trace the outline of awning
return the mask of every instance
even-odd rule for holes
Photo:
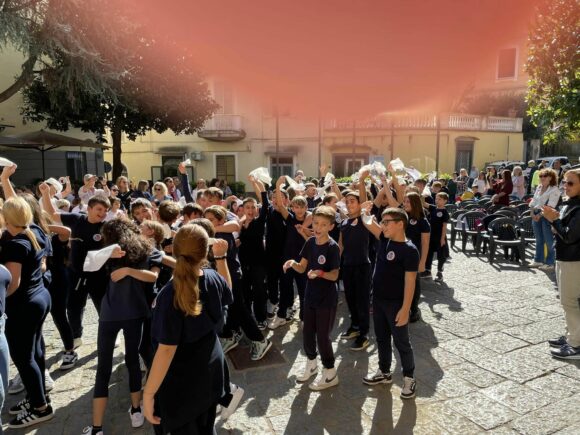
[[[61,147],[84,147],[105,150],[110,148],[108,146],[95,142],[89,139],[82,140],[55,133],[40,130],[12,136],[0,136],[0,146],[9,148],[24,149],[35,149],[41,152],[42,156],[42,168],[43,178],[45,178],[45,163],[44,152]]]

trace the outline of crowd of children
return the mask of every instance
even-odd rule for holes
[[[296,379],[314,390],[324,390],[340,383],[331,340],[339,301],[339,280],[343,285],[351,322],[339,338],[351,341],[352,352],[367,349],[372,316],[379,357],[378,371],[360,376],[367,385],[391,382],[391,339],[400,354],[403,370],[402,399],[415,397],[414,358],[407,324],[419,320],[420,278],[430,278],[434,254],[438,260],[436,280],[443,280],[443,266],[448,255],[446,236],[448,195],[433,182],[433,197],[425,180],[398,176],[393,167],[379,174],[364,167],[352,183],[338,184],[330,173],[307,182],[300,173],[295,180],[284,175],[273,183],[264,171],[248,176],[255,195],[244,198],[225,197],[224,190],[199,183],[192,192],[183,161],[179,166],[180,179],[155,183],[152,193],[131,189],[127,179],[121,176],[113,186],[95,186],[96,177],[87,175],[75,201],[65,200],[71,190],[69,181],[50,179],[38,185],[37,197],[16,192],[9,180],[17,166],[4,167],[1,177],[3,191],[0,284],[0,320],[5,323],[6,346],[1,346],[4,335],[0,327],[0,361],[8,361],[7,349],[19,373],[7,389],[11,394],[26,390],[26,397],[10,409],[10,427],[26,427],[54,418],[49,393],[52,382],[46,370],[42,325],[50,311],[64,344],[60,370],[71,370],[77,363],[83,335],[83,314],[89,295],[98,313],[97,364],[91,424],[82,433],[102,435],[115,346],[119,346],[119,332],[123,332],[130,398],[129,414],[132,427],[141,427],[146,419],[155,425],[155,433],[212,433],[217,412],[225,419],[236,409],[245,390],[231,382],[224,355],[236,348],[244,335],[251,343],[249,358],[256,361],[265,357],[273,345],[267,334],[299,319],[306,362]],[[0,363],[0,380],[7,386],[7,364]],[[142,371],[148,373],[143,387]]]

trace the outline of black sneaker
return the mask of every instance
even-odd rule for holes
[[[258,329],[262,331],[263,331],[267,328],[268,324],[268,322],[267,321],[263,321],[261,322],[257,322]]]
[[[409,321],[410,323],[414,323],[420,320],[421,320],[421,313],[420,309],[417,309],[417,310],[410,313]]]
[[[580,360],[580,347],[573,347],[568,344],[566,344],[557,349],[551,349],[551,356],[561,359],[569,359]]]
[[[414,378],[406,377],[405,375],[403,382],[403,386],[401,390],[400,397],[403,399],[410,399],[415,397],[416,386],[416,382]]]
[[[9,410],[9,414],[12,415],[19,415],[21,412],[29,410],[31,407],[30,403],[28,398],[21,399],[16,405],[12,406]],[[46,402],[46,403],[50,405],[51,401],[50,397],[47,395],[45,396]]]
[[[378,369],[375,374],[366,376],[363,379],[363,383],[367,385],[389,384],[392,383],[392,376],[390,372],[384,373],[379,369]]]
[[[567,340],[565,336],[562,336],[556,339],[549,339],[548,342],[549,346],[559,348],[564,345],[567,344]]]
[[[48,405],[43,411],[32,409],[28,409],[23,411],[9,423],[9,428],[23,428],[27,427],[46,421],[51,420],[54,416],[52,406]]]
[[[348,330],[341,334],[340,337],[342,339],[352,339],[360,336],[358,328],[355,328],[351,326],[351,327],[348,328]]]
[[[431,271],[427,271],[427,270],[423,272],[422,271],[419,275],[421,279],[422,278],[431,279],[432,277]]]
[[[437,277],[433,280],[437,282],[442,282],[443,280],[443,276],[442,272],[437,272],[436,276]]]
[[[369,346],[369,341],[367,337],[365,336],[359,335],[354,341],[351,346],[349,350],[355,351],[359,351],[363,350],[367,347]]]

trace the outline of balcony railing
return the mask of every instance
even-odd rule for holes
[[[217,114],[206,122],[198,134],[199,137],[209,140],[226,142],[242,140],[247,135],[243,128],[243,118],[239,115]]]
[[[436,129],[437,125],[437,120],[436,115],[411,115],[407,116],[396,116],[375,118],[370,120],[358,121],[354,124],[352,120],[330,120],[325,123],[326,130],[352,130],[354,125],[358,130],[384,130],[393,129],[404,130],[427,129]],[[470,114],[451,114],[447,113],[440,116],[440,128],[450,130],[468,130],[487,131],[518,132],[522,132],[522,118],[518,118],[472,115]]]

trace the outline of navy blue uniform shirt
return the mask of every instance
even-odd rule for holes
[[[326,244],[318,245],[315,237],[311,237],[306,241],[300,254],[301,258],[305,258],[308,262],[305,274],[311,270],[321,270],[325,273],[340,268],[340,252],[338,244],[331,237]],[[325,278],[307,279],[304,299],[307,306],[315,308],[328,308],[337,306],[337,286],[336,281],[331,281]]]
[[[348,266],[355,265],[370,264],[369,253],[369,232],[365,227],[360,216],[355,218],[350,218],[343,221],[340,226],[340,230],[342,235],[342,241],[343,251],[342,255],[343,259],[343,265]]]

